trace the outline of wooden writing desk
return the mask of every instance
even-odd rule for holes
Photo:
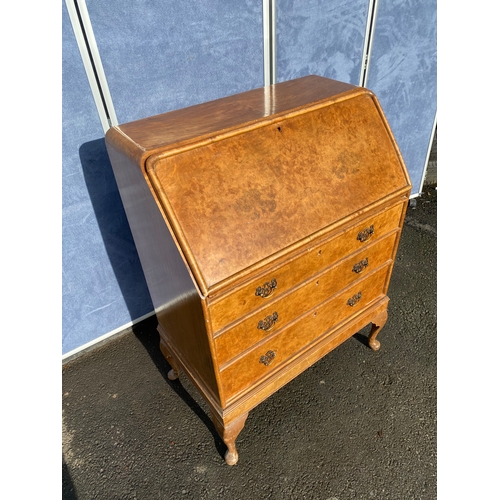
[[[368,344],[377,351],[380,345],[376,337],[387,318],[387,291],[411,187],[404,163],[376,97],[368,90],[317,76],[309,76],[114,127],[105,134],[108,152],[157,315],[161,349],[172,368],[168,378],[175,379],[182,370],[208,402],[214,424],[227,446],[226,462],[232,466],[238,459],[235,442],[250,410],[367,324],[373,323]]]

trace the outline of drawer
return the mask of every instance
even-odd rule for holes
[[[301,351],[337,324],[360,312],[374,300],[383,294],[384,287],[389,267],[385,266],[355,283],[330,300],[309,311],[287,327],[281,330],[251,350],[221,368],[220,378],[224,395],[228,399],[253,386],[280,367],[288,360]]]
[[[232,358],[236,356],[275,331],[282,328],[299,316],[336,294],[342,289],[355,281],[368,272],[374,270],[391,260],[392,253],[399,230],[395,230],[387,236],[357,252],[296,288],[274,300],[270,305],[246,317],[235,325],[215,336],[215,345],[217,358],[219,365],[226,363]]]
[[[298,284],[350,254],[364,247],[373,241],[383,236],[393,229],[399,227],[404,204],[399,203],[336,234],[329,239],[313,246],[302,252],[292,260],[234,290],[229,294],[217,298],[210,302],[209,309],[213,332],[217,331],[255,309],[263,306],[266,302],[283,294]]]

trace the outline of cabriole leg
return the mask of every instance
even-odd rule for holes
[[[378,334],[385,324],[387,320],[388,316],[387,310],[384,310],[372,320],[372,327],[368,339],[369,346],[375,351],[378,351],[380,348],[380,342],[376,338]]]
[[[224,425],[219,419],[219,418],[212,413],[212,420],[219,434],[227,447],[227,450],[225,454],[225,460],[228,465],[235,465],[238,460],[238,454],[235,443],[236,439],[243,428],[249,413],[244,413],[228,424]]]

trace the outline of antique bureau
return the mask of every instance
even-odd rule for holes
[[[231,466],[238,461],[235,440],[242,429],[249,411],[356,332],[371,323],[369,344],[374,351],[380,347],[376,337],[387,318],[387,292],[411,186],[403,160],[375,95],[366,89],[317,76],[308,76],[113,127],[106,133],[106,145],[156,313],[161,350],[172,369],[168,375],[172,381],[183,371],[206,400],[214,425],[227,446],[226,461]]]

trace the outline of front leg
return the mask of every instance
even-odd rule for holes
[[[238,454],[235,443],[236,439],[243,428],[249,413],[245,413],[239,416],[228,424],[222,423],[216,414],[212,413],[212,420],[219,434],[227,447],[227,450],[225,454],[225,460],[228,465],[235,465],[238,460]]]
[[[378,334],[385,324],[388,318],[388,313],[386,309],[379,314],[372,320],[372,327],[368,339],[369,346],[375,351],[378,351],[380,348],[380,342],[376,338]]]

